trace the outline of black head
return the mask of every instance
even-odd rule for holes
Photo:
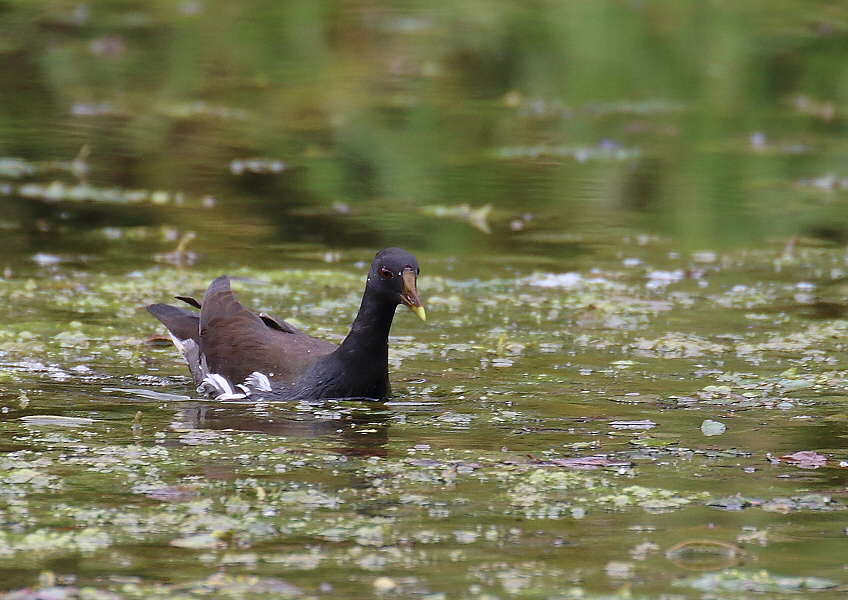
[[[417,279],[420,269],[416,258],[411,254],[399,248],[391,247],[378,252],[370,268],[366,285],[368,289],[387,296],[398,304],[404,304],[423,320],[427,318],[417,291]]]

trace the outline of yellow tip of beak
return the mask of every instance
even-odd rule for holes
[[[421,320],[426,322],[426,314],[425,310],[423,306],[409,306],[410,310],[420,318]]]

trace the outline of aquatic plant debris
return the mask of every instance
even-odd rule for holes
[[[708,419],[703,421],[700,428],[702,433],[706,436],[716,436],[725,433],[727,429],[726,425],[720,422]]]
[[[748,571],[732,569],[716,573],[708,573],[695,577],[687,578],[674,583],[675,587],[689,587],[704,592],[735,592],[784,593],[804,591],[813,592],[837,587],[839,583],[833,580],[813,576],[807,577],[798,577],[774,575],[766,571]]]
[[[39,183],[33,182],[18,184],[0,181],[0,185],[5,187],[7,195],[15,194],[24,198],[35,199],[50,203],[57,202],[94,202],[110,204],[134,204],[147,203],[155,205],[173,204],[178,205],[194,205],[208,209],[208,205],[202,197],[195,200],[188,199],[182,192],[163,190],[128,189],[117,187],[110,187],[106,188],[84,183],[69,184],[59,180],[55,180],[49,183]]]
[[[722,513],[748,511],[770,524],[765,537],[741,525],[720,529],[725,542],[756,547],[758,565],[782,566],[774,554],[808,533],[807,522],[790,529],[769,518],[800,513],[816,531],[828,525],[827,516],[848,510],[825,476],[848,459],[844,451],[818,443],[808,469],[780,458],[798,453],[799,435],[840,423],[848,376],[843,366],[848,322],[838,319],[812,321],[795,316],[767,317],[770,304],[793,301],[798,285],[765,280],[737,288],[732,271],[711,271],[708,289],[689,277],[653,289],[644,275],[660,268],[649,260],[626,265],[617,256],[594,269],[568,269],[560,276],[545,264],[520,271],[495,268],[489,278],[446,270],[421,280],[437,329],[401,319],[390,346],[394,400],[378,407],[355,402],[230,404],[198,397],[179,357],[169,346],[147,343],[160,329],[139,311],[147,303],[166,300],[173,290],[201,293],[213,272],[160,265],[128,274],[80,272],[80,263],[57,261],[35,266],[36,275],[2,280],[0,301],[17,314],[0,328],[4,454],[0,455],[0,518],[11,525],[0,528],[0,568],[25,561],[40,568],[81,558],[119,579],[126,561],[142,561],[164,571],[181,564],[173,583],[159,584],[144,570],[131,584],[80,572],[75,587],[132,597],[210,593],[224,596],[293,585],[305,596],[349,588],[373,594],[379,577],[396,586],[390,594],[437,593],[448,569],[478,583],[481,594],[523,596],[538,588],[553,598],[562,588],[565,563],[581,569],[583,598],[617,580],[638,586],[647,561],[666,560],[661,549],[682,543],[675,531],[695,530]],[[252,309],[295,321],[309,332],[336,340],[345,333],[361,297],[362,274],[343,253],[334,263],[289,270],[236,269],[231,273],[245,301]],[[715,551],[683,557],[687,569],[710,561],[718,568],[737,564]],[[706,420],[727,425],[725,433],[705,438],[700,427]],[[37,584],[34,576],[8,585],[9,590]],[[532,548],[557,558],[525,559]],[[830,569],[827,577],[838,582],[840,570]],[[798,281],[808,281],[807,268],[798,271]]]
[[[455,218],[466,222],[474,228],[488,234],[492,232],[488,222],[489,216],[492,210],[492,205],[488,204],[475,208],[466,203],[463,203],[455,206],[446,206],[442,205],[424,206],[419,210],[423,214],[438,217],[442,217]]]
[[[781,456],[780,460],[805,469],[815,469],[826,465],[828,461],[827,456],[818,453],[814,451],[800,451],[790,454]]]
[[[621,147],[616,144],[602,144],[594,146],[549,145],[545,144],[532,146],[507,146],[497,149],[495,153],[496,158],[505,160],[540,159],[556,160],[561,159],[572,159],[579,163],[590,161],[627,161],[637,159],[643,154],[640,148],[627,148]]]
[[[30,425],[45,425],[61,427],[79,427],[95,423],[95,419],[84,417],[74,417],[58,415],[30,415],[21,417],[20,420]]]
[[[277,174],[282,172],[287,169],[287,164],[283,161],[278,159],[262,158],[251,158],[249,159],[233,159],[230,163],[230,170],[233,175],[242,175],[246,173],[263,174]]]
[[[752,508],[758,508],[770,512],[786,513],[798,511],[848,511],[848,504],[827,494],[809,494],[787,497],[777,497],[769,499],[758,497],[748,497],[740,494],[733,496],[713,499],[706,502],[710,506],[724,510],[737,511]]]

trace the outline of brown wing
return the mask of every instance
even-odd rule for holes
[[[254,371],[260,371],[273,380],[290,383],[310,366],[318,357],[328,354],[338,348],[335,344],[309,336],[285,321],[278,321],[264,315],[257,315],[240,304],[231,290],[229,277],[223,275],[211,283],[203,299],[200,317],[200,351],[205,358],[210,371],[223,375],[234,383],[240,383]]]

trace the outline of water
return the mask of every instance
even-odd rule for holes
[[[533,598],[814,596],[841,597],[846,583],[844,399],[848,391],[846,197],[843,167],[840,8],[819,15],[803,3],[700,7],[697,3],[427,4],[403,9],[355,4],[310,6],[183,2],[175,6],[14,6],[0,15],[8,34],[2,45],[0,199],[4,277],[0,283],[0,590],[72,596],[76,587],[106,597],[321,597]],[[178,294],[201,295],[211,278],[228,271],[243,302],[331,340],[343,337],[357,308],[367,266],[377,248],[398,244],[417,254],[428,322],[399,310],[390,343],[394,401],[255,405],[209,401],[194,392],[187,370],[143,307]]]

